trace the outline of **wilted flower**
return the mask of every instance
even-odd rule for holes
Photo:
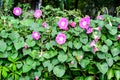
[[[43,27],[48,28],[48,26],[46,22],[43,22],[42,25]]]
[[[27,49],[28,47],[28,45],[26,43],[24,46],[24,49]]]
[[[63,33],[59,33],[56,37],[56,42],[61,45],[62,43],[63,45],[66,41],[66,35]]]
[[[120,35],[118,35],[117,38],[117,40],[120,40]]]
[[[37,75],[34,80],[39,80],[39,77]]]
[[[35,10],[34,15],[35,18],[38,18],[42,16],[42,11],[40,10]]]
[[[67,18],[61,18],[58,23],[59,28],[64,30],[68,30],[68,22]]]
[[[92,33],[93,31],[94,30],[90,27],[89,27],[86,32],[88,34]]]
[[[97,35],[94,35],[94,39],[96,43],[97,42],[99,38]]]
[[[120,29],[120,22],[118,25],[118,29]]]
[[[99,15],[98,17],[97,15],[97,19],[101,20],[105,20],[104,19],[102,15]]]
[[[72,61],[69,63],[73,65],[74,63],[74,61]]]
[[[98,48],[96,47],[95,46],[93,50],[94,52],[95,54],[97,50],[98,52]]]
[[[79,21],[79,26],[84,29],[88,29],[88,28],[90,24],[90,18],[91,17],[87,16],[83,18]]]
[[[76,25],[76,23],[74,22],[70,22],[70,26],[72,27],[75,27]]]
[[[100,31],[101,29],[101,27],[98,27],[93,29]]]
[[[18,16],[22,13],[22,9],[19,7],[15,7],[13,10],[13,14],[17,16]]]
[[[40,36],[40,33],[38,32],[32,32],[32,38],[36,40],[39,40]]]
[[[90,47],[96,46],[95,45],[95,40],[94,40],[90,43]]]

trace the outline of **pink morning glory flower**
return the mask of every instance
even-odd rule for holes
[[[17,16],[21,15],[22,11],[23,10],[19,7],[15,7],[13,10],[13,14]]]
[[[90,23],[90,18],[91,17],[87,16],[83,18],[79,21],[79,26],[84,29],[87,29],[89,27]]]
[[[36,40],[39,40],[40,38],[40,33],[38,32],[34,32],[36,31],[32,32],[32,38]]]
[[[86,32],[88,34],[92,33],[93,31],[94,30],[90,27],[89,27]]]
[[[59,28],[64,30],[68,30],[68,22],[67,18],[61,18],[58,23]]]
[[[96,46],[95,45],[95,40],[94,40],[90,43],[90,47]]]
[[[70,26],[72,27],[75,27],[76,25],[76,23],[74,22],[70,22]]]
[[[35,10],[34,15],[35,18],[38,18],[42,16],[42,11],[40,10]]]
[[[42,25],[43,27],[48,28],[48,26],[46,22],[43,22]]]
[[[61,45],[62,43],[63,45],[66,41],[66,35],[63,33],[59,33],[56,37],[56,42]]]
[[[105,19],[101,16],[103,15],[100,15],[96,17],[98,18],[96,19],[103,20]]]

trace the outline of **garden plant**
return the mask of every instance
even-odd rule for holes
[[[0,13],[0,80],[120,80],[120,18],[104,14],[99,15],[94,19],[90,18],[92,17],[88,15],[83,16],[79,10],[75,11],[76,10],[64,10],[62,11],[58,8],[54,8],[48,5],[49,6],[43,7],[40,9],[32,11],[30,9],[29,11],[20,7],[14,7],[12,11],[9,13],[13,13],[11,15],[7,14]]]

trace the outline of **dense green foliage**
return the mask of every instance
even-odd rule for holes
[[[118,29],[118,25],[120,22],[120,18],[114,17],[107,15],[103,15],[104,20],[91,19],[90,24],[91,27],[94,28],[101,27],[100,31],[95,30],[90,34],[86,34],[85,30],[81,29],[78,24],[79,20],[84,16],[82,16],[80,11],[66,11],[68,10],[61,11],[60,9],[49,7],[51,6],[47,6],[45,7],[41,7],[41,9],[43,13],[42,17],[37,19],[33,17],[33,11],[23,11],[21,15],[19,17],[15,17],[10,15],[6,15],[0,14],[0,65],[0,79],[3,80],[32,80],[37,76],[38,76],[40,80],[48,80],[46,79],[55,80],[73,80],[71,79],[78,80],[119,80],[120,78],[120,44],[116,37],[120,34],[120,30]],[[68,22],[73,21],[77,23],[76,27],[72,29],[69,25],[69,30],[67,31],[62,30],[58,27],[57,23],[61,17],[65,17],[70,21]],[[63,32],[67,37],[66,43],[62,45],[57,44],[55,40],[56,35],[60,32]],[[93,48],[90,47],[90,44],[94,37],[93,35],[98,35],[99,39],[97,43],[98,50],[95,54],[93,51]],[[41,33],[41,38],[38,40],[34,40],[31,35],[33,31],[37,31]],[[48,25],[49,29],[47,29],[41,25],[45,20]],[[28,47],[27,49],[23,49],[26,44]]]

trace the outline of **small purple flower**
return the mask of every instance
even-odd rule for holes
[[[62,43],[63,45],[66,41],[66,35],[63,33],[59,33],[56,37],[56,42],[61,45]]]
[[[120,33],[117,37],[117,40],[120,40]]]
[[[87,16],[83,18],[79,21],[79,26],[84,29],[88,29],[88,28],[90,24],[90,18],[91,17]]]
[[[96,19],[103,20],[105,19],[101,16],[103,15],[100,15],[96,17],[98,18]]]
[[[94,40],[90,43],[90,47],[96,46],[95,45],[95,40]]]
[[[40,33],[38,32],[32,32],[32,38],[36,40],[39,40],[40,38]]]
[[[94,52],[95,54],[98,50],[97,46],[96,48],[95,46],[93,50]]]
[[[23,10],[19,7],[15,7],[13,10],[13,14],[17,16],[21,15],[22,11]]]
[[[35,10],[34,15],[35,18],[38,18],[42,16],[42,11],[40,10]]]
[[[59,28],[64,30],[68,30],[68,22],[67,18],[61,18],[58,23]]]
[[[72,27],[75,27],[76,25],[76,23],[74,22],[70,22],[70,26]]]
[[[93,32],[93,29],[90,27],[88,28],[86,33],[89,34]]]
[[[48,26],[46,22],[43,22],[42,25],[43,27],[48,28]]]

